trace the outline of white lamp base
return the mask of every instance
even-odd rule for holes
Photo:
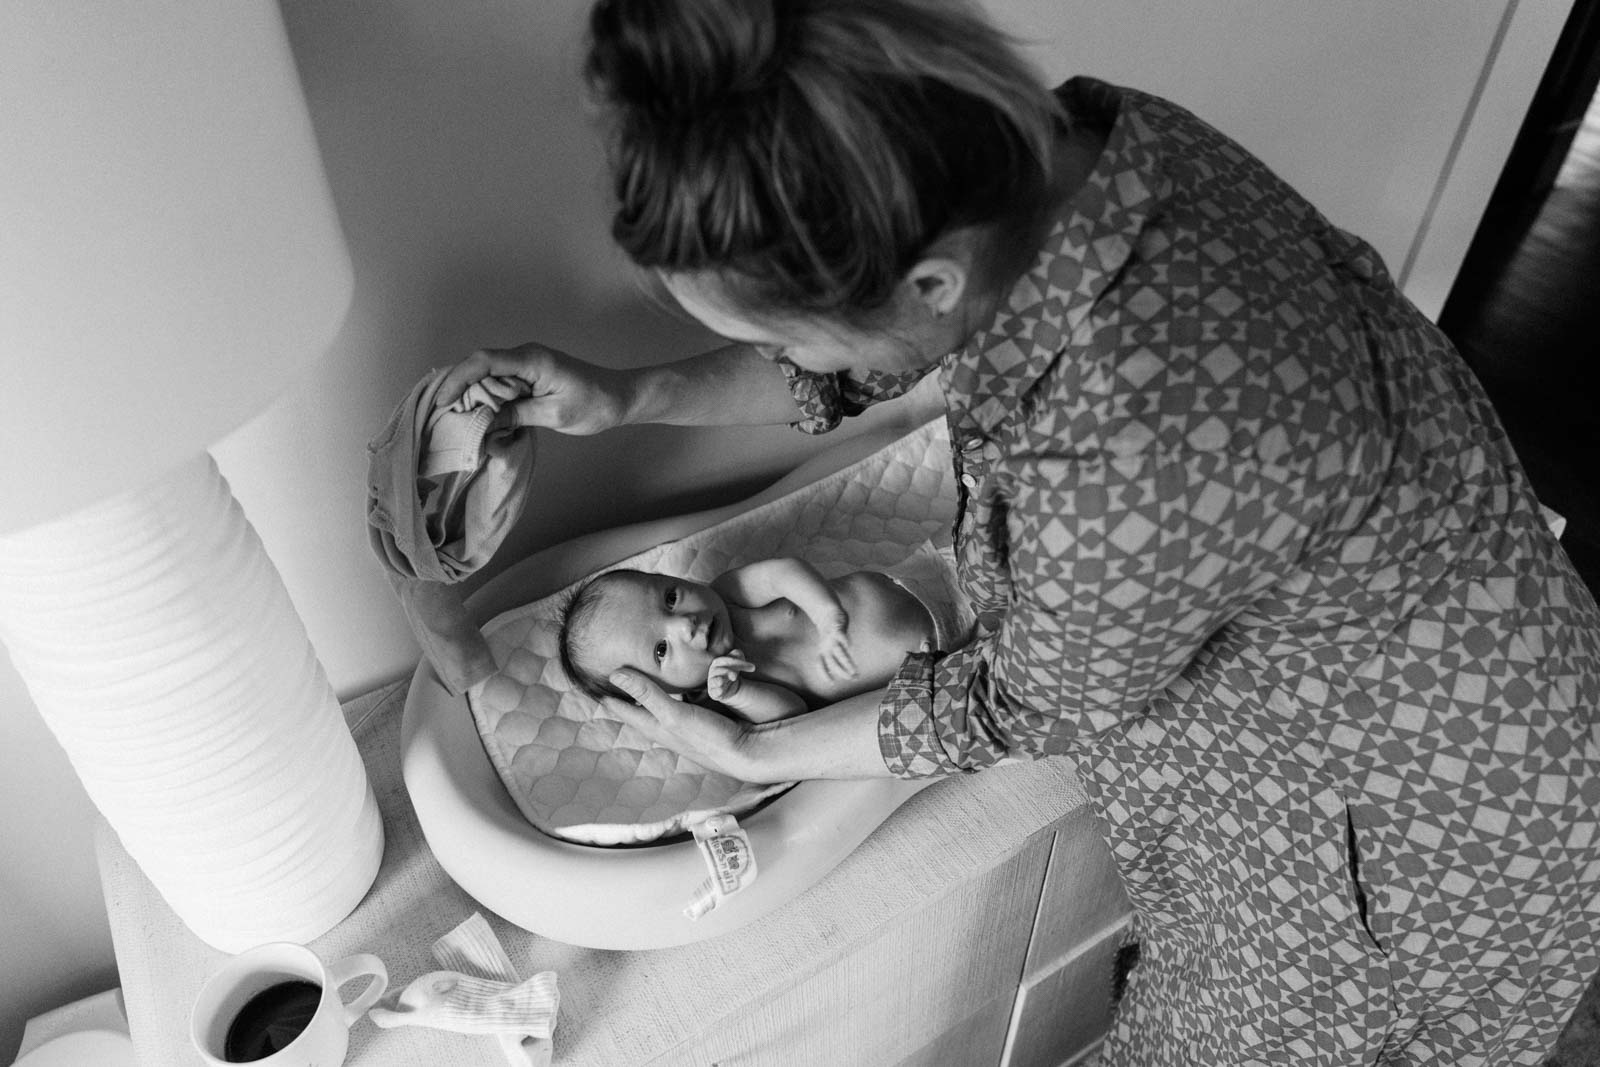
[[[0,540],[0,633],[41,714],[65,750],[90,797],[156,888],[198,937],[230,953],[272,940],[307,942],[336,924],[358,904],[376,876],[383,849],[382,821],[356,747],[283,583],[212,459],[202,453],[157,484]]]

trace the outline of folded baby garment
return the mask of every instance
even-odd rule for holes
[[[498,414],[488,406],[457,412],[435,404],[444,373],[436,368],[415,385],[397,407],[383,431],[368,443],[368,538],[401,602],[414,635],[446,688],[456,696],[494,674],[497,666],[480,629],[471,622],[457,584],[487,564],[523,510],[534,462],[533,429],[511,426],[509,408]]]

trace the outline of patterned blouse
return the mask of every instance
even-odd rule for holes
[[[1372,248],[1336,228],[1250,154],[1184,110],[1148,95],[1079,78],[1059,91],[1075,119],[1109,132],[1103,157],[992,324],[938,366],[962,494],[956,538],[963,585],[980,611],[980,633],[967,647],[909,656],[880,708],[880,747],[891,771],[909,777],[979,770],[1007,757],[1073,756],[1078,763],[1135,906],[1140,955],[1103,1054],[1105,1064],[1537,1064],[1600,962],[1600,778],[1591,730],[1600,693],[1600,613],[1548,530],[1491,407],[1442,334],[1399,294]],[[820,377],[789,368],[793,389],[814,432],[907,386],[897,379]]]

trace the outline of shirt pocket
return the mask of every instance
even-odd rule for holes
[[[1378,914],[1376,896],[1368,879],[1371,871],[1370,861],[1362,859],[1362,846],[1365,834],[1358,830],[1358,819],[1350,805],[1346,804],[1344,812],[1345,820],[1345,890],[1352,908],[1357,928],[1357,935],[1363,945],[1387,959],[1390,953],[1376,932],[1386,926],[1385,918]]]

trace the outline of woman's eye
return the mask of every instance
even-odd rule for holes
[[[666,656],[668,649],[666,641],[662,640],[655,645],[654,652],[655,659],[658,664],[663,661]]]
[[[669,610],[673,609],[678,601],[679,597],[678,589],[674,586],[667,588],[664,595],[665,606]]]

